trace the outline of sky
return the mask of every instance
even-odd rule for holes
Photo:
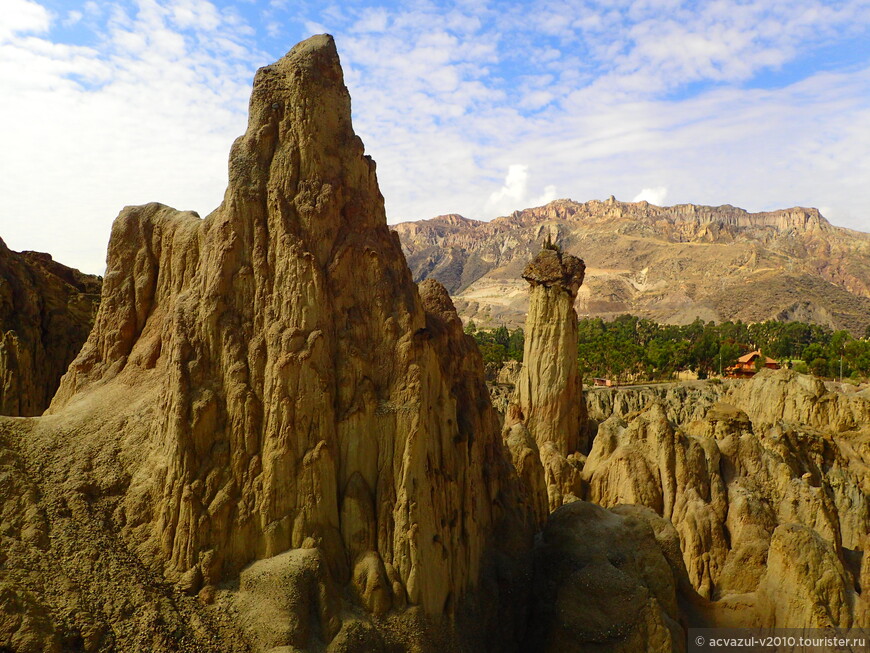
[[[642,200],[657,204],[730,204],[754,211],[800,206],[818,207],[833,224],[870,232],[870,2],[866,0],[575,0],[407,0],[403,2],[298,0],[120,0],[116,1],[0,0],[0,235],[11,249],[46,251],[65,264],[101,275],[112,221],[123,206],[157,201],[205,216],[220,204],[226,184],[229,147],[244,130],[253,71],[282,57],[296,42],[322,31],[334,34],[352,99],[354,126],[375,161],[390,223],[453,213],[484,220],[559,198]]]

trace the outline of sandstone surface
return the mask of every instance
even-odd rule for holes
[[[580,497],[580,466],[575,458],[584,444],[581,440],[584,416],[582,396],[582,385],[577,365],[577,318],[573,306],[577,291],[583,282],[585,266],[582,260],[554,249],[543,248],[524,269],[523,276],[530,285],[530,308],[526,323],[523,363],[516,378],[516,389],[505,416],[504,431],[515,465],[529,492],[536,494],[541,487],[540,472],[547,492],[547,511],[542,513],[540,499],[534,502],[539,523],[543,523],[547,512],[553,511],[565,502]],[[534,471],[537,461],[541,464],[541,471]]]
[[[526,640],[526,650],[565,653],[597,651],[666,653],[685,651],[685,630],[680,624],[680,614],[677,600],[679,571],[672,569],[651,526],[631,506],[610,511],[583,500],[559,507],[550,517],[535,551],[535,606]]]
[[[622,202],[612,199],[580,203],[563,199],[483,223],[453,214],[395,226],[416,280],[432,277],[443,282],[453,296],[461,317],[485,327],[522,326],[529,301],[520,276],[524,264],[535,255],[539,243],[549,236],[568,253],[584,257],[587,266],[586,281],[578,293],[576,308],[580,315],[609,318],[628,313],[668,323],[688,323],[695,319],[761,321],[768,319],[796,320],[849,329],[858,337],[870,323],[870,235],[833,226],[814,208],[795,208],[754,214],[729,205],[713,207],[688,204],[662,208],[643,202]]]
[[[47,254],[35,252],[12,252],[0,239],[0,415],[19,416],[33,416],[41,414],[48,406],[67,367],[79,352],[91,329],[99,301],[101,278],[85,274],[56,262]]]
[[[672,523],[679,536],[681,553],[692,588],[710,602],[697,614],[707,624],[782,627],[868,626],[867,601],[860,578],[870,524],[870,422],[866,418],[870,397],[865,393],[831,392],[818,380],[786,370],[764,370],[751,380],[721,384],[696,384],[688,391],[695,408],[685,411],[686,392],[644,390],[631,400],[632,389],[588,391],[591,418],[601,421],[583,471],[587,499],[606,507],[627,504],[646,506]]]
[[[433,280],[416,288],[396,237],[387,227],[374,166],[351,127],[349,98],[332,37],[316,36],[255,75],[247,132],[231,147],[228,188],[222,205],[206,218],[157,204],[124,208],[113,225],[101,303],[94,329],[65,376],[46,416],[25,422],[0,421],[6,453],[21,470],[21,490],[3,504],[15,527],[2,535],[9,559],[0,576],[17,602],[4,602],[3,643],[38,633],[45,651],[64,646],[65,632],[91,650],[342,650],[375,650],[380,643],[407,648],[470,646],[504,651],[520,638],[532,529],[484,382],[482,358],[462,327],[446,291]],[[31,603],[41,605],[31,627],[19,618]],[[115,567],[130,567],[113,581]],[[75,615],[67,609],[81,595]]]

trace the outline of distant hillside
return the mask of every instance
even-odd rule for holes
[[[548,234],[566,251],[585,259],[588,275],[575,303],[579,315],[609,317],[630,313],[668,323],[686,323],[695,319],[760,321],[765,319],[800,320],[848,330],[862,335],[870,320],[870,234],[834,227],[816,209],[796,208],[754,214],[728,205],[717,207],[686,205],[660,207],[644,202],[621,202],[611,199],[581,203],[563,199],[486,222],[450,215],[395,225],[416,281],[434,276],[448,288],[462,317],[484,325],[521,325],[527,308],[526,284],[520,275],[523,265],[533,257]]]

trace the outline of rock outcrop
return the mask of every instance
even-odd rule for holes
[[[667,401],[681,402],[679,393],[646,394],[647,404],[638,412],[620,413],[620,401],[609,402],[615,411],[601,423],[582,473],[587,485],[586,499],[606,507],[627,504],[646,506],[672,523],[678,535],[689,582],[700,595],[712,602],[701,611],[707,624],[803,628],[870,626],[861,577],[870,526],[870,434],[866,412],[870,407],[867,392],[848,394],[827,391],[820,381],[785,370],[764,370],[749,381],[693,389],[694,401],[707,409],[701,420],[694,411],[681,412]],[[596,412],[608,403],[598,398]]]
[[[332,38],[318,35],[255,76],[248,130],[233,146],[225,202],[205,219],[158,204],[124,208],[114,224],[96,324],[42,417],[0,418],[0,645],[18,651],[329,651],[682,651],[686,625],[802,627],[869,626],[870,400],[866,390],[846,395],[788,371],[762,371],[752,381],[654,389],[604,389],[588,394],[593,422],[586,420],[576,365],[577,319],[573,306],[586,269],[580,259],[546,248],[524,271],[532,290],[523,364],[502,430],[485,385],[482,358],[461,322],[445,286],[431,279],[415,286],[395,234],[388,229],[373,164],[351,127],[349,98]],[[728,229],[829,229],[797,214]],[[701,229],[689,210],[679,229]],[[585,441],[588,425],[597,427],[593,442]]]
[[[0,239],[0,415],[19,416],[33,416],[41,414],[48,406],[68,365],[75,358],[89,334],[99,302],[101,278],[84,274],[53,261],[50,255],[36,252],[12,252]]]
[[[395,234],[388,229],[374,166],[351,127],[349,98],[332,37],[316,36],[298,45],[281,60],[256,72],[247,132],[231,147],[228,188],[222,205],[205,219],[158,204],[124,208],[113,226],[101,306],[91,335],[61,383],[47,416],[32,422],[16,448],[45,479],[42,502],[85,503],[76,518],[96,520],[146,568],[204,604],[241,615],[228,638],[249,642],[255,650],[332,646],[329,650],[373,650],[375,640],[418,646],[438,636],[447,644],[476,638],[494,649],[509,648],[522,624],[523,596],[532,531],[484,384],[482,360],[443,287],[432,281],[417,290]],[[115,633],[120,648],[133,647],[109,614],[92,617]],[[485,588],[487,601],[473,600]],[[271,614],[285,625],[268,624]]]
[[[577,366],[577,317],[573,307],[576,294],[583,281],[585,266],[582,260],[554,249],[544,248],[525,268],[523,276],[530,285],[530,307],[526,323],[523,363],[516,380],[516,391],[505,416],[504,430],[516,467],[533,495],[541,485],[538,472],[534,470],[536,456],[540,460],[547,492],[547,512],[536,509],[540,524],[545,515],[565,502],[579,497],[582,493],[579,483],[582,463],[576,458],[584,444],[581,440],[584,415],[582,396],[582,383]]]

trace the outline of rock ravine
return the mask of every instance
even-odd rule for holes
[[[247,132],[231,147],[227,193],[221,206],[205,218],[157,204],[124,208],[114,223],[94,326],[41,417],[0,417],[0,649],[18,653],[76,651],[343,653],[514,651],[685,652],[688,626],[869,627],[870,389],[848,392],[787,370],[763,371],[748,381],[634,389],[589,388],[584,402],[577,366],[577,295],[583,291],[585,264],[556,249],[543,249],[522,272],[531,289],[523,366],[492,377],[515,385],[502,426],[485,385],[483,360],[444,286],[431,278],[415,285],[396,234],[388,229],[373,163],[352,128],[349,97],[332,37],[313,36],[255,75]],[[25,291],[0,294],[0,318],[15,312],[19,341],[73,297],[20,282]],[[722,233],[829,230],[811,211],[747,216],[733,209]],[[6,353],[2,400],[22,414],[41,410],[26,397],[51,394],[42,381],[13,384]],[[712,229],[697,206],[670,225],[685,235]],[[40,355],[61,368],[68,352],[45,349]],[[19,261],[0,248],[0,265],[21,267]],[[83,280],[53,271],[70,287]],[[621,209],[613,199],[601,211]]]
[[[645,506],[671,523],[678,533],[682,558],[693,589],[708,602],[692,617],[701,623],[794,628],[863,627],[870,625],[862,578],[866,573],[866,549],[870,527],[870,448],[869,391],[850,393],[828,390],[821,381],[785,370],[763,370],[751,380],[720,384],[699,384],[686,393],[599,389],[589,390],[589,415],[600,424],[583,471],[587,500],[606,507],[628,504]],[[693,404],[693,410],[685,410],[685,402]]]

